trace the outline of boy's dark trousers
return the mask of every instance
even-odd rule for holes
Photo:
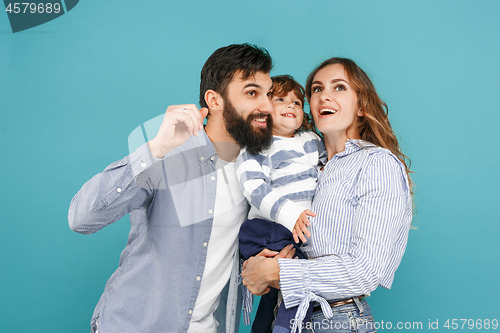
[[[290,244],[294,245],[296,252],[296,256],[300,259],[308,259],[300,248],[301,242],[297,244],[293,239],[292,233],[285,227],[279,224],[269,221],[261,219],[252,219],[244,222],[240,228],[239,239],[239,248],[244,260],[254,256],[266,248],[273,251],[280,251],[286,246]],[[278,290],[271,287],[271,291],[261,297],[259,305],[252,328],[252,333],[273,333],[272,324],[274,320],[274,310],[277,303],[278,295]],[[279,308],[274,327],[274,333],[289,332],[292,321],[295,317],[297,306],[286,309],[283,301]],[[313,306],[309,306],[309,308],[303,322],[307,322],[311,318]]]

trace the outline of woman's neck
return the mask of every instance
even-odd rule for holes
[[[337,134],[324,134],[324,140],[325,146],[327,151],[328,159],[329,160],[335,155],[345,150],[345,146],[346,142],[350,139],[361,139],[359,133],[350,133],[350,136],[346,133],[335,135]]]

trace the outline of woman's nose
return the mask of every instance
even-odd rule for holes
[[[328,93],[327,91],[323,90],[320,95],[320,101],[324,102],[325,101],[331,101],[331,97]]]

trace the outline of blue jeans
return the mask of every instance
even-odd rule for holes
[[[307,333],[351,333],[355,332],[362,333],[369,333],[376,332],[374,325],[374,320],[370,308],[365,299],[359,301],[359,306],[355,303],[348,304],[334,308],[332,308],[333,317],[329,318],[326,318],[321,310],[313,312],[310,322],[304,323],[302,332]]]

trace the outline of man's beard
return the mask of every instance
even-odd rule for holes
[[[270,147],[272,140],[272,117],[267,113],[253,113],[248,116],[246,120],[238,113],[230,102],[227,97],[224,101],[223,115],[226,128],[229,133],[241,148],[246,148],[250,154],[255,155]],[[257,127],[252,125],[252,121],[258,118],[266,118],[266,127]]]

